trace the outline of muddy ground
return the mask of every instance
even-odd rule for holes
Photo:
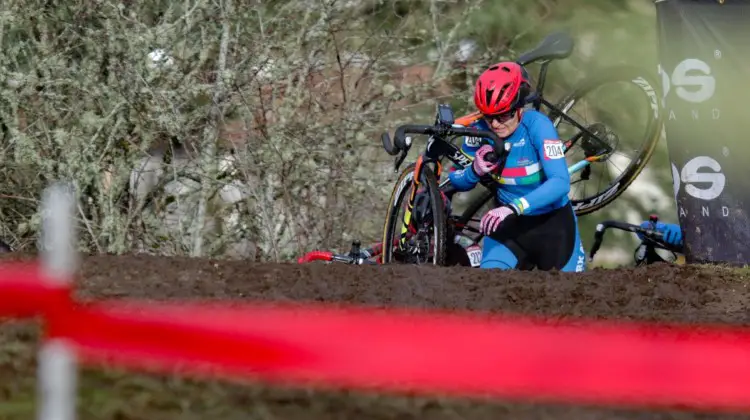
[[[444,268],[404,266],[369,267],[281,264],[260,264],[175,258],[101,256],[84,258],[78,293],[87,297],[131,297],[173,299],[208,297],[219,299],[245,299],[348,302],[378,306],[396,306],[494,311],[567,317],[583,316],[597,318],[750,324],[748,282],[743,271],[723,269],[659,265],[646,269],[597,270],[584,274],[491,272],[460,268]],[[129,374],[117,371],[83,370],[79,379],[79,414],[81,419],[394,419],[699,419],[750,418],[749,416],[681,411],[652,411],[539,403],[415,397],[347,391],[325,391],[246,385],[158,376]],[[28,419],[34,415],[34,382],[36,329],[31,325],[7,324],[0,328],[0,419]]]

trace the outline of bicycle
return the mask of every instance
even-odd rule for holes
[[[634,249],[634,262],[636,267],[661,262],[680,264],[680,257],[677,255],[683,253],[682,247],[672,245],[665,242],[662,233],[656,230],[656,225],[659,216],[651,215],[649,221],[652,227],[650,228],[645,228],[638,225],[612,220],[608,220],[597,224],[594,236],[594,242],[589,254],[589,261],[592,262],[595,255],[601,247],[606,230],[612,228],[635,233],[640,233],[643,237],[640,244]],[[671,257],[667,258],[662,257],[656,250],[661,249],[671,253]]]
[[[503,159],[498,170],[500,174],[509,145],[503,142],[491,131],[480,131],[466,127],[482,116],[476,112],[455,119],[450,105],[438,104],[434,125],[401,125],[395,130],[393,142],[387,132],[381,135],[382,146],[389,155],[395,156],[394,171],[398,173],[412,146],[412,139],[407,134],[429,135],[424,150],[417,159],[402,170],[390,195],[381,244],[392,243],[394,247],[381,247],[381,263],[389,263],[395,260],[414,263],[426,262],[431,256],[434,265],[446,265],[449,261],[447,251],[450,236],[465,250],[458,258],[460,264],[478,266],[481,259],[481,249],[477,250],[483,235],[469,223],[479,223],[478,212],[496,196],[498,175],[486,175],[479,182],[488,190],[471,202],[460,216],[447,216],[437,206],[443,202],[440,192],[450,199],[454,193],[447,180],[439,183],[445,158],[460,170],[472,164],[473,158],[465,154],[453,143],[457,137],[474,137],[487,144],[487,138],[494,140],[496,159]],[[563,142],[566,155],[579,141],[585,157],[567,168],[570,174],[580,173],[580,181],[589,181],[592,163],[606,162],[615,151],[619,138],[604,123],[595,123],[585,127],[567,114],[576,102],[593,89],[609,82],[625,81],[633,83],[644,92],[653,111],[649,118],[645,144],[641,147],[637,157],[618,178],[613,181],[602,191],[572,202],[573,208],[578,216],[592,213],[604,207],[621,195],[646,166],[657,144],[663,123],[657,99],[654,79],[640,68],[624,65],[618,65],[602,71],[580,84],[556,106],[543,96],[549,63],[555,60],[564,59],[572,54],[574,43],[571,37],[564,33],[551,33],[535,47],[522,55],[515,61],[523,67],[539,61],[541,66],[536,87],[526,99],[524,106],[531,104],[534,110],[541,111],[542,104],[549,110],[547,114],[557,129],[563,120],[581,131]],[[425,184],[430,204],[429,208],[420,208],[416,215],[417,222],[425,222],[419,228],[411,225],[417,189]],[[406,203],[402,226],[397,226],[397,214]]]
[[[378,261],[373,259],[379,257],[382,247],[378,243],[368,248],[362,249],[360,241],[353,241],[349,252],[340,254],[329,251],[312,251],[307,253],[298,259],[298,263],[302,264],[314,261],[335,262],[339,262],[353,265],[374,264],[378,264]]]

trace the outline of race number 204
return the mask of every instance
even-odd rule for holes
[[[558,159],[564,158],[564,148],[563,143],[559,140],[544,140],[544,156],[545,160]]]

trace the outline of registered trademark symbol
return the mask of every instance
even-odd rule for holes
[[[718,49],[714,51],[714,55],[715,59],[720,59],[722,56],[722,52]]]

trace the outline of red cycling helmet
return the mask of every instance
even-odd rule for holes
[[[480,75],[475,85],[474,101],[477,108],[483,115],[490,115],[503,114],[517,109],[523,106],[524,100],[530,92],[530,85],[521,66],[514,62],[501,62],[491,66]]]

